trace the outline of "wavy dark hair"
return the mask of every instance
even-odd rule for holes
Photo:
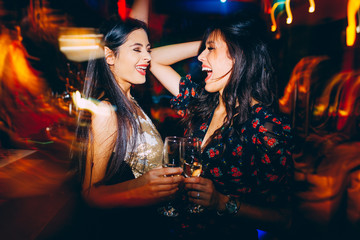
[[[106,61],[105,57],[98,58],[89,60],[86,72],[86,76],[83,88],[83,95],[86,99],[91,98],[99,100],[105,100],[116,108],[117,125],[118,131],[113,134],[117,134],[113,155],[109,160],[104,178],[100,182],[95,184],[109,183],[114,176],[121,174],[122,164],[126,156],[127,148],[134,149],[138,133],[140,127],[137,120],[131,103],[125,95],[117,82]],[[141,28],[149,35],[148,28],[144,22],[134,19],[127,19],[125,22],[118,19],[110,19],[102,24],[99,30],[103,37],[103,45],[112,50],[116,57],[119,53],[119,47],[125,43],[130,33]],[[78,118],[78,125],[76,131],[77,156],[73,156],[73,159],[77,161],[77,170],[80,176],[81,184],[84,180],[86,161],[87,158],[93,158],[92,151],[87,151],[92,147],[93,137],[91,129],[91,119],[88,112],[80,110]],[[131,141],[128,139],[134,139]]]
[[[234,125],[234,131],[239,130],[241,125],[249,118],[251,107],[251,99],[254,99],[260,103],[275,110],[277,109],[276,84],[274,70],[272,63],[271,53],[268,45],[269,39],[267,35],[266,24],[260,17],[255,17],[244,14],[234,15],[207,29],[205,33],[199,50],[199,54],[205,49],[207,39],[213,36],[218,37],[225,41],[230,56],[235,62],[231,72],[229,80],[223,91],[222,98],[226,106],[227,115],[224,123],[213,135],[211,139],[219,133],[221,128],[226,129]],[[188,125],[190,134],[196,124],[210,118],[219,101],[219,93],[209,93],[203,88],[197,98],[189,104],[189,111],[183,122]]]

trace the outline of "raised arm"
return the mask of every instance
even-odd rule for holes
[[[149,1],[151,0],[135,0],[132,6],[131,12],[129,13],[129,17],[132,18],[140,20],[148,24],[149,16]]]
[[[191,42],[169,45],[152,49],[152,57],[150,70],[154,75],[161,83],[165,88],[175,96],[177,96],[179,92],[179,87],[180,75],[170,66],[173,64],[188,58],[194,57],[197,55],[200,45],[200,41]]]

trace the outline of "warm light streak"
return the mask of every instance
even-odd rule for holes
[[[60,49],[62,52],[67,51],[72,51],[87,50],[94,50],[99,49],[99,46],[97,45],[93,45],[95,46],[74,46],[60,47]]]
[[[314,108],[314,110],[313,114],[316,116],[322,115],[322,114],[326,109],[327,105],[321,104],[320,104],[315,107],[317,108]]]
[[[311,77],[312,73],[318,64],[323,61],[329,58],[326,56],[318,56],[314,57],[306,57],[299,61],[299,63],[295,66],[293,70],[289,81],[284,90],[283,96],[279,100],[279,104],[282,112],[290,114],[294,99],[294,94],[297,90],[298,93],[305,94],[309,91],[311,83]]]
[[[0,75],[2,82],[2,84],[6,85],[8,89],[14,92],[25,92],[29,93],[33,96],[38,96],[42,94],[46,91],[46,85],[44,80],[41,76],[40,72],[33,68],[28,60],[29,55],[25,48],[20,41],[12,41],[8,35],[4,34],[0,36],[0,43],[3,45],[0,45]]]
[[[328,109],[328,115],[331,115],[335,113],[338,108],[339,101],[331,101],[331,97],[333,99],[340,99],[341,90],[343,86],[344,83],[348,81],[351,76],[351,73],[340,73],[333,77],[330,83],[328,83],[320,97],[318,98],[317,102],[314,106],[313,116],[322,116],[327,109]]]
[[[357,72],[352,72],[344,86],[342,90],[341,97],[338,109],[338,114],[339,118],[337,124],[337,129],[339,130],[346,126],[349,117],[352,116],[356,116],[357,112],[356,111],[356,105],[359,98],[360,88],[360,74]]]
[[[4,77],[3,75],[5,71],[4,71],[7,62],[6,59],[8,55],[9,47],[11,45],[11,41],[10,34],[7,34],[4,33],[0,34],[0,78],[3,79]]]
[[[271,0],[264,0],[262,1],[264,12],[268,14],[271,14]]]
[[[291,24],[293,19],[292,14],[290,7],[290,0],[286,0],[285,3],[285,7],[287,15],[288,16],[286,20],[287,24]]]
[[[347,11],[348,25],[346,29],[346,42],[347,46],[353,46],[355,42],[356,36],[356,14],[359,10],[360,6],[360,0],[349,0],[348,3],[347,7]]]
[[[359,11],[357,13],[358,20],[358,24],[356,28],[356,32],[359,33],[360,33],[360,8]]]
[[[290,5],[290,0],[287,0],[283,1],[274,3],[269,12],[271,17],[272,24],[271,29],[272,32],[275,32],[277,28],[275,13],[276,10],[279,5],[284,4],[285,4],[285,9],[287,16],[286,22],[287,24],[291,24],[293,20],[293,17]],[[310,3],[309,9],[309,13],[313,13],[315,10],[315,4],[314,0],[309,0],[309,5]],[[359,28],[360,30],[360,27]]]
[[[82,98],[82,97],[79,91],[75,91],[77,92],[72,93],[72,98],[75,105],[78,109],[81,109],[88,110],[93,113],[96,114],[107,116],[111,115],[111,111],[115,111],[116,109],[115,107],[109,104],[106,104],[94,99],[90,99]]]
[[[347,110],[345,110],[339,109],[338,112],[338,116],[342,117],[346,117],[350,115],[349,113],[351,113]]]
[[[313,13],[315,10],[315,4],[314,0],[309,0],[309,5],[310,3],[309,9],[309,13]]]
[[[271,13],[271,19],[272,23],[271,30],[273,32],[275,32],[277,28],[276,20],[274,14],[274,13],[276,9],[280,4],[284,4],[285,2],[283,1],[281,2],[277,2],[272,6]]]
[[[60,51],[64,53],[69,60],[78,62],[87,61],[91,58],[96,58],[103,57],[103,50],[101,46],[101,42],[102,36],[101,34],[96,34],[95,29],[87,28],[63,28],[60,35],[58,40],[59,42]]]
[[[308,86],[302,85],[298,87],[299,94],[300,93],[305,94],[308,92]]]

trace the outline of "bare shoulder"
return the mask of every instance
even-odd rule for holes
[[[92,112],[92,129],[95,135],[104,135],[104,137],[111,135],[113,135],[117,130],[117,118],[115,112],[116,109],[107,101],[100,101],[102,102],[98,103],[95,109],[96,110]]]

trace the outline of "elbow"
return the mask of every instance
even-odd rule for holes
[[[161,67],[161,64],[160,64],[155,60],[152,58],[149,68],[149,69],[154,75],[158,72]]]
[[[104,209],[119,208],[130,207],[141,206],[146,205],[141,197],[134,197],[134,191],[124,191],[120,192],[114,191],[110,191],[102,186],[97,187],[93,186],[90,190],[82,191],[82,197],[84,201],[89,207],[96,208]]]
[[[114,206],[110,206],[110,204],[106,200],[106,196],[102,194],[99,194],[98,190],[94,187],[89,190],[83,191],[82,192],[82,197],[84,201],[89,207],[96,208],[110,208]]]
[[[98,208],[96,207],[101,207],[101,205],[98,200],[90,190],[86,190],[88,191],[82,191],[82,198],[87,205],[91,207]]]

